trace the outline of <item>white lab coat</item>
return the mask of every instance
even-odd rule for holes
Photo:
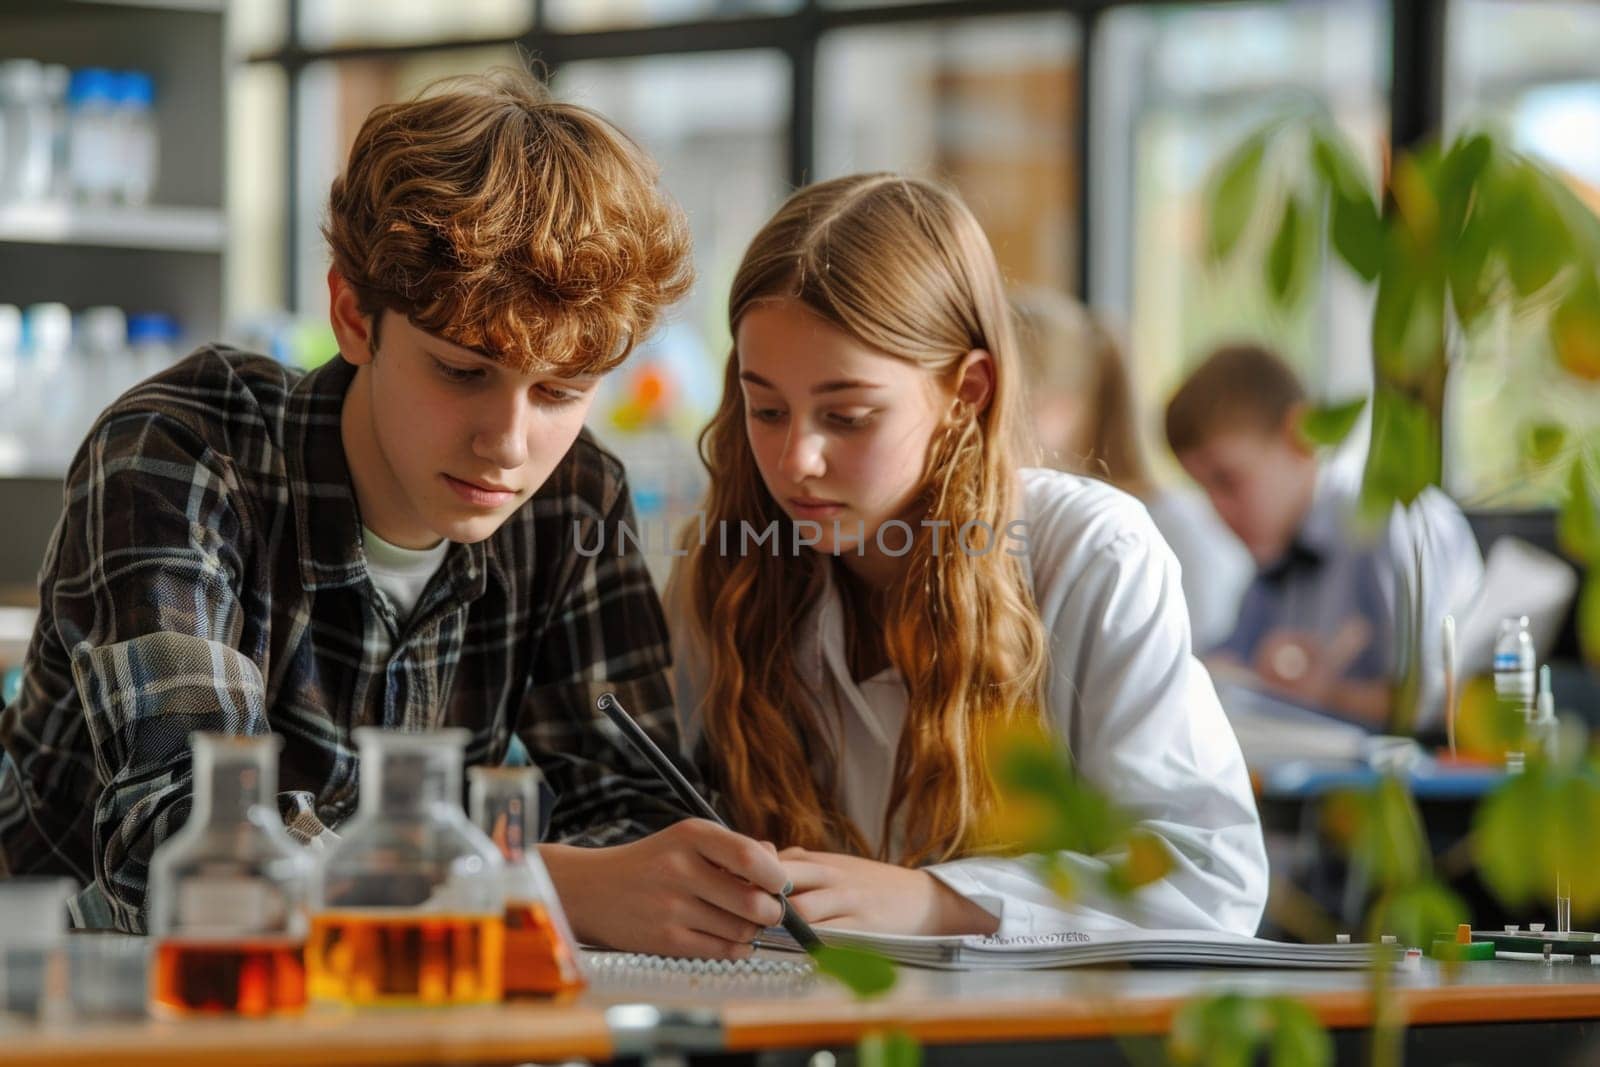
[[[998,917],[1000,936],[1131,926],[1255,933],[1267,895],[1267,865],[1259,819],[1239,747],[1203,666],[1193,657],[1178,564],[1140,502],[1098,481],[1056,471],[1031,469],[1022,472],[1027,561],[1050,650],[1047,702],[1050,719],[1084,775],[1171,845],[1177,861],[1169,876],[1124,899],[1087,894],[1065,903],[1039,878],[1027,857],[971,857],[929,866],[928,872]],[[839,802],[876,849],[894,760],[908,695],[893,667],[857,685],[851,678],[843,644],[842,603],[832,580],[795,636],[801,676],[812,680],[825,722],[835,723]],[[685,583],[673,581],[665,604],[673,636],[675,685],[683,745],[691,753],[698,745],[708,666],[688,617]],[[1065,859],[1076,870],[1104,869],[1106,859],[1071,853]]]

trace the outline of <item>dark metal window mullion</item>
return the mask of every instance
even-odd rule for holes
[[[282,272],[285,304],[297,316],[301,311],[298,295],[299,210],[300,202],[298,186],[301,146],[299,114],[303,65],[287,64],[282,67],[285,77],[286,158],[285,211],[283,249],[285,258]],[[285,42],[291,50],[299,49],[301,28],[300,11],[301,0],[289,0],[286,6]]]
[[[1075,158],[1072,162],[1077,172],[1076,235],[1077,248],[1075,286],[1076,294],[1085,305],[1089,304],[1092,296],[1089,283],[1092,259],[1090,216],[1093,191],[1091,187],[1092,169],[1089,164],[1093,133],[1092,128],[1095,37],[1101,11],[1098,7],[1078,9],[1078,81],[1076,125],[1074,131]]]

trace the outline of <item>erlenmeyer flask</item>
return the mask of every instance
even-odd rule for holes
[[[311,932],[307,954],[310,991],[314,998],[357,1004],[460,1004],[498,1001],[502,994],[504,926],[503,864],[498,850],[467,818],[461,804],[462,751],[470,734],[461,728],[414,734],[360,727],[353,732],[360,748],[360,807],[321,862],[313,883]]]
[[[555,995],[579,989],[586,984],[579,962],[577,946],[552,883],[537,850],[539,770],[533,767],[477,767],[470,769],[472,818],[498,847],[505,861],[506,923],[504,982],[507,995]]]
[[[160,1014],[227,1013],[255,1016],[298,1010],[306,1004],[304,957],[307,893],[313,866],[310,856],[284,830],[276,803],[276,770],[281,738],[199,733],[192,735],[193,796],[191,813],[183,828],[156,851],[150,865],[148,892],[149,930],[155,945],[150,1001]]]

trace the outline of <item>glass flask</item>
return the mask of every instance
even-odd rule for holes
[[[314,864],[306,850],[294,842],[282,825],[276,799],[277,758],[282,738],[196,733],[192,735],[193,797],[190,816],[181,830],[156,850],[150,865],[148,896],[149,930],[154,947],[150,983],[150,1003],[156,1014],[177,1015],[223,1013],[257,1017],[298,1010],[306,1005],[305,953],[307,895]]]
[[[307,957],[310,992],[314,998],[356,1005],[448,1005],[499,1001],[503,990],[504,917],[503,862],[493,843],[471,823],[461,805],[462,752],[470,734],[462,728],[413,733],[362,727],[353,731],[360,750],[360,807],[320,863],[313,884],[313,911]]]
[[[537,850],[539,770],[532,766],[517,767],[475,767],[470,770],[472,818],[499,849],[505,863],[505,947],[504,986],[507,996],[562,994],[580,989],[587,983],[580,968],[577,945],[547,871]]]

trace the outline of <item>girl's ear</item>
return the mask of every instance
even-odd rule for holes
[[[973,349],[963,357],[957,380],[956,399],[959,404],[970,408],[976,413],[982,413],[993,396],[995,383],[995,363],[991,354],[985,349]]]

